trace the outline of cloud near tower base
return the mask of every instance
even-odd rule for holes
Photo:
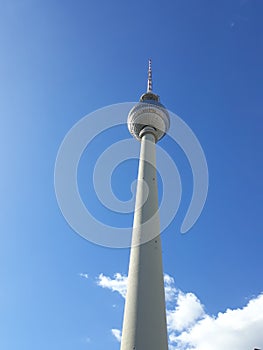
[[[216,315],[209,315],[205,312],[205,308],[194,293],[185,293],[175,287],[174,278],[165,273],[164,277],[166,300],[166,307],[169,342],[169,350],[221,350],[225,349],[250,350],[263,347],[263,293],[249,300],[247,304],[243,308],[229,309]],[[125,299],[127,284],[127,276],[117,273],[112,278],[101,273],[97,279],[97,285],[118,293]],[[121,341],[121,331],[115,328],[110,330],[117,341]]]

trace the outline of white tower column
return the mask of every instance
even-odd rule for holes
[[[142,95],[139,102],[130,111],[128,117],[128,129],[135,138],[141,142],[141,147],[134,217],[128,279],[128,286],[124,314],[121,346],[121,350],[168,350],[163,273],[159,215],[158,208],[158,195],[156,165],[156,147],[155,143],[163,137],[169,128],[170,122],[169,113],[159,101],[159,96],[152,92],[152,72],[150,59],[148,73],[147,92]]]
[[[167,333],[164,288],[162,261],[162,254],[158,208],[158,196],[156,166],[156,148],[155,143],[156,139],[155,130],[151,127],[147,126],[140,131],[141,143],[141,147],[137,187],[132,240],[128,280],[128,287],[124,315],[121,346],[121,350],[167,350]],[[141,241],[145,241],[146,237],[151,237],[150,241],[140,244]],[[148,192],[146,188],[148,185]]]

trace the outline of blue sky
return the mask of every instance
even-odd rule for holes
[[[206,350],[205,345],[193,335],[194,327],[202,327],[202,322],[211,318],[219,322],[219,312],[231,322],[248,313],[252,315],[241,334],[249,334],[246,339],[240,338],[247,348],[263,347],[263,335],[248,333],[252,323],[263,325],[262,313],[252,314],[262,306],[260,295],[263,291],[262,274],[262,130],[263,33],[262,20],[263,4],[261,0],[211,1],[207,0],[143,1],[64,1],[2,0],[0,15],[0,54],[1,178],[1,229],[0,347],[7,350],[24,349],[119,349],[119,344],[110,330],[121,328],[124,300],[118,292],[127,272],[129,249],[112,249],[91,244],[72,231],[64,219],[57,204],[53,183],[56,155],[63,138],[73,125],[88,113],[111,104],[138,100],[146,87],[147,59],[152,57],[154,88],[167,108],[181,117],[192,129],[202,145],[209,167],[209,193],[203,213],[188,234],[180,235],[179,230],[191,198],[192,188],[191,170],[183,152],[167,138],[160,142],[176,163],[182,179],[183,190],[181,206],[176,217],[163,234],[163,256],[165,273],[175,280],[169,280],[175,294],[170,310],[180,308],[182,298],[192,301],[197,310],[197,316],[190,315],[183,329],[179,329],[171,322],[172,334],[180,335],[184,330],[188,335],[180,346],[186,350],[191,345],[198,350]],[[94,215],[113,223],[120,219],[105,213],[96,201],[95,194],[89,196],[91,167],[104,147],[117,140],[130,138],[128,131],[124,127],[101,134],[89,145],[80,162],[80,190],[88,207],[93,207]],[[130,195],[130,184],[136,178],[137,162],[133,160],[116,169],[113,179],[113,188],[121,198],[128,199]],[[226,336],[229,346],[240,346]],[[227,308],[233,310],[236,318],[226,313]],[[121,190],[115,185],[122,181]]]

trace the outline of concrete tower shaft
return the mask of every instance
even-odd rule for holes
[[[155,163],[155,136],[150,132],[145,132],[141,139],[141,147],[135,210],[133,227],[132,246],[130,255],[130,259],[128,281],[128,287],[125,306],[121,346],[121,350],[168,350],[165,307],[164,286],[162,260],[162,251],[160,235],[160,228],[158,210],[158,196]],[[139,245],[143,235],[155,237],[146,243]],[[144,203],[145,186],[146,182],[149,191],[147,200]],[[144,227],[145,221],[154,218],[150,224]],[[151,162],[146,161],[146,159],[151,160]]]

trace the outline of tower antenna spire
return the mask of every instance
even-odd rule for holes
[[[152,92],[152,61],[153,60],[149,59],[148,64],[148,75],[147,88],[147,92]]]

